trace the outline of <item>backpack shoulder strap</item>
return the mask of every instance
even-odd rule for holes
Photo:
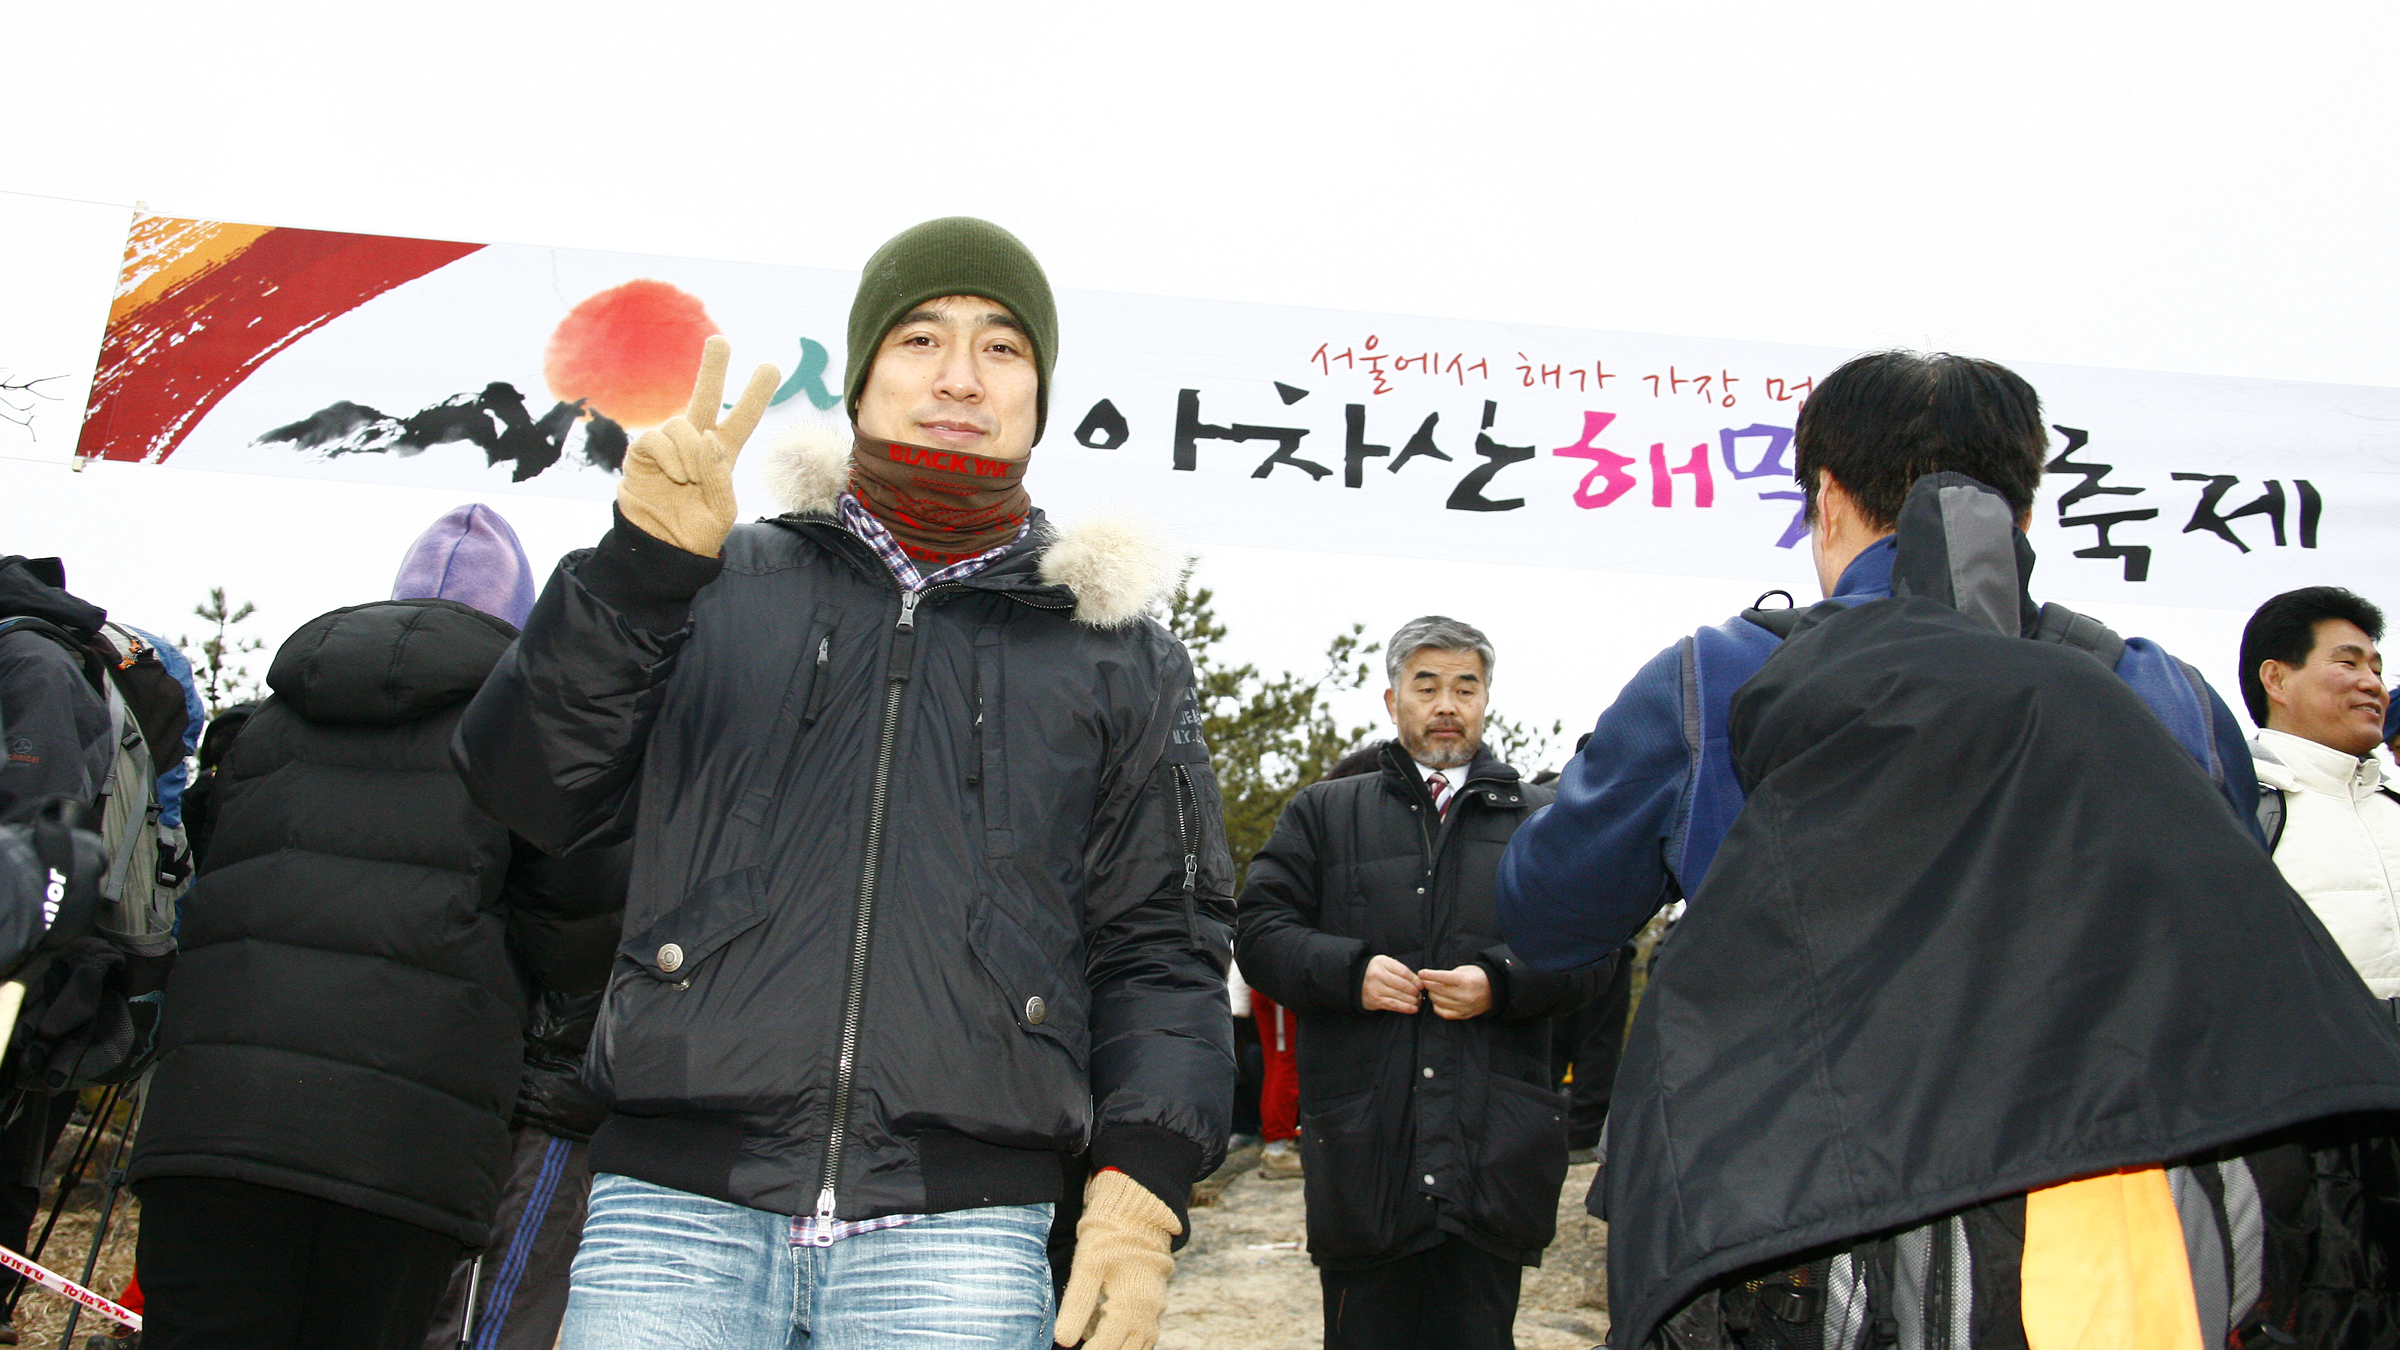
[[[2259,798],[2256,809],[2256,818],[2270,854],[2275,851],[2284,829],[2286,818],[2286,803],[2283,790],[2261,783],[2259,787]]]
[[[2113,672],[2126,647],[2125,640],[2099,621],[2055,603],[2045,603],[2039,608],[2040,619],[2034,639],[2087,651]]]
[[[1682,711],[1689,775],[1667,861],[1683,896],[1697,892],[1716,850],[1743,805],[1745,795],[1729,753],[1730,704],[1733,692],[1756,672],[1783,640],[1763,625],[1747,621],[1747,616],[1696,631],[1681,644]]]
[[[130,888],[128,880],[145,827],[153,823],[155,806],[152,800],[148,749],[139,725],[113,680],[104,684],[111,724],[116,730],[118,748],[101,792],[103,833],[111,852],[110,872],[102,887],[104,898],[118,902]]]

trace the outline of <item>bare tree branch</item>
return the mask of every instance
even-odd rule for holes
[[[59,402],[63,396],[43,389],[43,385],[68,378],[64,375],[18,378],[11,373],[0,373],[0,420],[25,428],[29,439],[38,439],[33,423],[40,402]]]

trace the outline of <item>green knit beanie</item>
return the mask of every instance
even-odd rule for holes
[[[1041,437],[1057,343],[1057,318],[1051,288],[1037,260],[1015,236],[984,220],[961,216],[934,220],[907,229],[883,245],[867,263],[848,318],[846,406],[854,418],[864,385],[883,337],[918,304],[947,295],[973,295],[1000,302],[1026,327],[1032,342],[1038,377],[1036,442]]]

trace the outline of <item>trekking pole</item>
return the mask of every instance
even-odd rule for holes
[[[40,1257],[74,1191],[79,1187],[96,1153],[101,1131],[108,1116],[113,1113],[121,1093],[120,1089],[111,1087],[98,1102],[83,1136],[70,1156],[69,1164],[62,1171],[49,1213],[38,1235],[30,1245],[29,1257]],[[7,1313],[11,1318],[26,1286],[24,1279],[19,1279],[12,1287],[7,1303]],[[42,1101],[45,1112],[52,1107],[51,1096],[36,1090],[25,1090],[19,1094],[24,1101]],[[45,1150],[37,1167],[36,1185],[39,1189],[39,1171],[46,1171],[50,1150]]]
[[[462,1316],[462,1324],[458,1344],[463,1350],[470,1345],[477,1319],[476,1307],[483,1256],[479,1253],[471,1265]]]
[[[102,1211],[96,1227],[92,1244],[83,1267],[80,1284],[90,1285],[101,1252],[110,1231],[114,1203],[126,1179],[124,1159],[134,1137],[147,1100],[145,1088],[150,1074],[146,1070],[134,1083],[132,1104],[106,1174],[106,1190]],[[71,1346],[83,1304],[77,1303],[70,1306],[66,1323],[58,1343],[62,1348]],[[120,1084],[117,1093],[125,1091]],[[113,1101],[109,1113],[115,1111]]]

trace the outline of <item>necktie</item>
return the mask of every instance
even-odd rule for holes
[[[1445,815],[1451,794],[1449,782],[1443,774],[1437,771],[1427,777],[1427,785],[1439,814]]]

